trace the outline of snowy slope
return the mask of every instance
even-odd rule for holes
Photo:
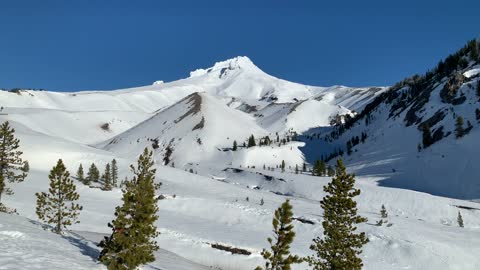
[[[7,206],[16,208],[20,216],[0,215],[0,244],[0,267],[8,269],[65,269],[66,265],[78,269],[105,269],[94,260],[98,251],[94,245],[102,235],[110,233],[107,223],[114,218],[113,213],[121,198],[121,190],[104,191],[77,184],[83,210],[80,216],[81,223],[71,227],[73,232],[64,237],[56,236],[37,223],[34,193],[48,190],[48,172],[58,159],[62,158],[70,172],[74,173],[81,163],[85,168],[94,161],[101,170],[114,158],[118,160],[120,179],[131,175],[127,166],[133,163],[145,146],[155,150],[156,181],[163,183],[160,191],[166,198],[159,201],[158,240],[162,251],[156,254],[158,260],[144,269],[252,269],[263,262],[259,252],[267,245],[266,238],[271,236],[271,220],[275,209],[287,198],[293,202],[295,216],[311,221],[314,225],[295,221],[296,238],[291,251],[303,256],[311,255],[309,248],[312,238],[322,235],[322,212],[318,202],[324,196],[323,187],[331,178],[294,173],[294,168],[303,164],[305,155],[310,161],[339,147],[344,148],[347,140],[364,132],[369,133],[366,142],[355,146],[352,155],[344,155],[349,171],[357,173],[357,186],[363,191],[358,200],[359,214],[368,218],[368,222],[359,226],[359,231],[365,231],[370,241],[365,247],[362,256],[367,270],[419,269],[432,270],[472,270],[480,268],[479,252],[480,206],[475,202],[436,196],[406,189],[411,189],[460,198],[477,199],[480,193],[476,179],[480,176],[474,159],[479,150],[476,139],[479,131],[475,113],[478,103],[474,87],[478,80],[478,64],[470,63],[459,71],[469,79],[461,83],[456,97],[465,96],[465,101],[459,105],[445,104],[439,95],[449,78],[444,78],[432,86],[428,102],[414,112],[419,121],[406,126],[407,113],[421,98],[405,93],[410,102],[404,110],[394,110],[395,114],[390,116],[393,104],[401,104],[403,91],[408,92],[408,86],[396,90],[384,88],[312,87],[277,79],[263,72],[246,57],[237,57],[191,73],[190,77],[172,82],[157,82],[153,85],[113,91],[93,91],[73,93],[22,91],[18,94],[0,91],[0,106],[5,107],[0,116],[0,121],[9,120],[17,132],[25,159],[29,160],[31,171],[26,181],[11,186],[16,194],[1,199]],[[432,133],[442,126],[446,135],[454,129],[454,116],[462,115],[474,125],[469,134],[458,140],[451,134],[418,153],[417,145],[421,140],[420,124],[445,108],[446,117],[432,125]],[[330,133],[341,128],[329,126],[333,117],[346,114],[359,117],[357,122],[333,138]],[[252,133],[258,139],[266,135],[274,141],[271,145],[246,148],[241,146]],[[212,248],[215,243],[241,248],[250,251],[251,255],[235,255]],[[375,226],[382,203],[387,207],[389,226]],[[284,144],[276,141],[277,132],[280,139],[290,138],[293,131],[306,134],[303,142],[291,141]],[[455,222],[459,210],[464,218],[466,228],[459,228]],[[371,102],[377,106],[369,114],[368,126],[361,111],[371,108]],[[163,166],[167,147],[172,149],[169,166]],[[287,172],[281,173],[277,167],[284,160]],[[237,151],[231,151],[234,139],[240,146]],[[298,270],[309,268],[304,264],[293,267]],[[398,96],[390,97],[390,91],[398,91]],[[108,129],[101,128],[107,122]]]
[[[480,169],[476,164],[480,146],[478,142],[480,115],[476,112],[480,107],[478,92],[480,80],[478,73],[478,60],[472,60],[469,52],[462,49],[459,58],[464,60],[466,64],[456,66],[450,74],[446,75],[437,69],[422,77],[418,76],[409,78],[393,87],[378,99],[351,124],[333,129],[310,131],[319,135],[317,140],[307,140],[306,156],[311,160],[330,154],[335,149],[342,148],[346,153],[346,142],[356,136],[361,136],[362,131],[369,135],[366,141],[354,147],[352,155],[343,154],[348,166],[359,175],[375,175],[383,177],[379,184],[392,187],[406,188],[438,195],[473,200],[480,200]],[[464,120],[463,128],[469,130],[464,137],[456,138],[456,120],[460,115]],[[423,130],[425,125],[429,125],[433,144],[425,146],[423,142]],[[315,154],[311,153],[313,149],[320,149]]]
[[[147,120],[103,144],[106,150],[124,155],[135,154],[145,148],[157,144],[159,149],[155,153],[164,157],[167,146],[173,151],[171,159],[178,166],[183,166],[187,163],[207,162],[212,158],[219,156],[224,156],[228,154],[223,152],[221,148],[231,148],[235,139],[240,144],[248,139],[251,134],[260,136],[267,135],[267,131],[258,127],[251,116],[238,110],[232,109],[216,98],[204,93],[193,93],[170,107],[156,114]]]

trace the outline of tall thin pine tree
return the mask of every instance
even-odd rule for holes
[[[117,162],[114,158],[111,163],[111,175],[112,183],[113,187],[117,187],[118,179],[118,169]]]
[[[269,242],[271,250],[269,251],[264,249],[261,253],[266,262],[264,268],[258,266],[255,270],[290,270],[292,264],[300,263],[303,261],[298,255],[291,255],[290,250],[290,246],[293,241],[295,236],[294,227],[292,223],[293,214],[292,207],[287,199],[275,212],[274,217],[272,222],[273,226],[274,239],[269,237],[267,240]]]
[[[357,214],[356,202],[352,199],[360,194],[360,190],[354,187],[355,179],[353,174],[347,174],[343,161],[339,159],[336,166],[336,173],[331,182],[324,187],[324,190],[327,194],[320,203],[324,211],[324,220],[322,223],[324,230],[324,238],[318,237],[314,239],[311,248],[316,254],[307,258],[308,263],[315,270],[329,270],[333,269],[352,270],[360,270],[363,265],[361,258],[357,256],[361,254],[361,247],[368,242],[365,233],[355,233],[358,223],[366,222],[366,218],[362,217]]]

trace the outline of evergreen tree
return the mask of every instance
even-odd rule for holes
[[[346,145],[347,147],[347,155],[351,155],[352,151],[352,145],[351,141],[348,141]]]
[[[292,206],[287,199],[275,212],[272,223],[273,227],[274,238],[267,238],[267,240],[270,245],[270,251],[264,250],[260,253],[266,261],[264,268],[258,266],[255,270],[290,270],[292,264],[301,263],[302,259],[298,256],[290,254],[290,246],[294,239],[295,235],[293,223],[293,215]]]
[[[79,199],[79,195],[76,191],[76,187],[61,159],[59,159],[56,166],[53,167],[49,174],[50,186],[48,193],[43,192],[39,193],[36,193],[37,201],[36,213],[39,219],[49,224],[54,224],[55,226],[54,231],[59,234],[68,226],[74,224],[79,223],[78,216],[83,207],[75,202]]]
[[[260,203],[261,206],[265,205],[264,204],[264,200],[265,199],[261,198]]]
[[[313,174],[317,176],[324,176],[326,171],[326,165],[324,161],[322,160],[317,160],[314,165],[313,170]]]
[[[87,171],[87,176],[85,180],[86,180],[85,183],[87,185],[91,184],[91,182],[99,182],[99,171],[95,164],[93,162],[90,167],[88,173]]]
[[[155,184],[154,180],[156,171],[153,167],[153,153],[146,148],[140,156],[136,168],[131,164],[131,169],[134,175],[132,180],[126,182],[122,199],[123,205],[116,208],[115,219],[109,225],[112,229],[112,234],[101,241],[99,245],[102,249],[99,259],[102,263],[106,264],[109,270],[126,270],[135,269],[139,266],[154,261],[154,252],[159,248],[155,239],[159,234],[154,224],[158,217],[157,215],[158,209],[157,203],[160,198],[155,196],[155,192],[160,186],[160,184]]]
[[[107,163],[104,173],[101,178],[102,180],[103,187],[101,188],[104,190],[111,190],[112,188],[111,170],[110,165],[111,164]]]
[[[381,210],[380,213],[382,218],[387,218],[388,216],[388,214],[384,205],[382,204]]]
[[[456,129],[455,127],[456,138],[459,138],[464,136],[465,132],[465,130],[463,126],[464,122],[463,117],[459,116],[458,116],[456,120],[456,125],[455,123]]]
[[[460,212],[461,211],[458,211],[457,222],[460,228],[461,226],[463,229],[464,225],[464,224],[462,216]]]
[[[295,174],[298,174],[299,172],[298,164],[296,164],[295,167]]]
[[[111,178],[113,187],[117,187],[118,179],[118,168],[116,159],[113,159],[111,163]]]
[[[423,148],[427,148],[429,146],[433,143],[433,140],[431,134],[430,127],[426,124],[424,124],[422,128],[422,138]]]
[[[82,164],[80,164],[77,171],[77,180],[81,182],[81,183],[85,183],[86,180],[85,180],[83,167]]]
[[[322,223],[324,230],[324,238],[317,237],[313,242],[310,248],[317,254],[307,258],[308,263],[315,270],[333,269],[352,270],[360,270],[363,265],[362,260],[358,256],[361,252],[362,246],[368,242],[364,232],[356,234],[356,224],[366,222],[366,218],[357,215],[357,211],[356,202],[352,199],[360,194],[360,190],[354,187],[355,179],[353,174],[347,174],[343,161],[339,159],[336,166],[336,174],[332,181],[323,188],[327,194],[320,203],[324,211],[324,220]]]
[[[238,147],[237,145],[237,141],[235,140],[234,140],[232,149],[233,151],[237,151]]]
[[[253,134],[249,137],[248,142],[248,147],[251,147],[256,146],[255,138],[254,138]]]
[[[281,165],[281,171],[284,172],[285,172],[285,162],[286,161],[282,160]]]
[[[303,164],[302,171],[305,172],[307,171],[306,167],[306,163],[304,162]]]
[[[329,165],[327,169],[327,174],[329,177],[333,177],[335,175],[335,171],[332,166]]]
[[[7,187],[6,182],[11,183],[20,182],[24,181],[27,175],[29,168],[28,163],[24,163],[24,162],[20,156],[24,153],[18,150],[20,141],[14,136],[15,130],[9,126],[9,122],[7,121],[0,126],[0,195],[0,201],[3,194],[9,195],[13,194],[13,190]]]

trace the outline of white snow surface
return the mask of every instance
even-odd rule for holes
[[[271,222],[275,209],[286,199],[291,199],[295,216],[312,221],[313,225],[294,221],[296,236],[291,252],[304,256],[313,254],[309,249],[312,238],[322,235],[322,212],[319,202],[325,194],[323,188],[331,179],[294,173],[295,166],[303,165],[305,149],[321,154],[324,148],[316,148],[316,141],[276,143],[276,134],[282,139],[289,135],[288,131],[307,132],[312,128],[328,129],[330,117],[360,111],[370,100],[386,89],[304,86],[274,78],[262,72],[245,56],[214,64],[212,68],[195,71],[186,79],[143,87],[105,92],[95,91],[72,93],[43,92],[26,90],[19,94],[0,91],[1,121],[8,120],[16,130],[25,159],[29,160],[31,172],[24,182],[8,186],[14,190],[14,195],[2,197],[2,202],[18,211],[21,216],[0,214],[0,269],[107,269],[95,259],[99,249],[94,245],[103,235],[111,233],[106,224],[113,219],[115,207],[121,203],[121,190],[103,191],[85,186],[76,181],[83,209],[79,223],[63,236],[56,235],[39,222],[35,214],[35,193],[48,190],[48,172],[60,157],[73,175],[80,163],[85,169],[94,161],[101,170],[114,158],[118,161],[120,179],[131,176],[128,166],[134,162],[144,147],[152,148],[153,139],[158,139],[158,147],[155,152],[156,181],[164,183],[158,193],[167,197],[159,202],[159,219],[156,225],[161,233],[157,240],[162,250],[156,254],[157,260],[142,269],[212,269],[235,270],[252,269],[263,263],[259,252],[268,245],[266,238],[271,236]],[[454,176],[452,185],[440,184],[439,189],[475,190],[460,180],[474,170],[475,137],[479,135],[476,129],[460,141],[445,141],[428,151],[417,153],[415,147],[420,135],[417,130],[401,128],[395,121],[388,130],[375,123],[368,127],[373,131],[367,140],[370,144],[359,144],[357,152],[347,158],[348,171],[358,173],[356,185],[362,192],[358,199],[359,214],[368,218],[368,222],[360,225],[358,230],[366,233],[370,241],[361,256],[367,270],[419,269],[432,270],[459,270],[480,269],[480,205],[475,202],[432,195],[402,188],[414,184],[429,187],[443,174]],[[464,150],[469,161],[461,171],[462,161],[447,164],[442,161],[442,154],[454,153],[457,148]],[[251,133],[257,138],[268,135],[274,142],[271,146],[241,147]],[[213,242],[249,250],[251,255],[235,255],[211,248]],[[392,173],[394,167],[403,182],[393,187],[380,186]],[[382,203],[387,207],[389,226],[375,226]],[[163,166],[166,145],[173,147],[172,160],[176,167]],[[415,172],[433,170],[434,164],[451,169],[451,174],[445,169],[430,177]],[[458,228],[456,220],[459,210],[465,222],[465,228]],[[230,151],[234,139],[238,141],[239,151]],[[277,167],[284,160],[287,170],[282,174]],[[394,144],[384,138],[390,138],[407,142]],[[293,269],[308,269],[307,264],[295,265]],[[336,143],[343,145],[350,133]],[[472,112],[465,103],[462,113]],[[387,113],[379,111],[377,118],[386,117]],[[419,159],[424,167],[414,170]],[[109,123],[107,130],[100,126]],[[263,169],[264,165],[275,170]]]

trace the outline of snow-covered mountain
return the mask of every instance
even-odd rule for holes
[[[316,142],[312,142],[320,151],[310,155],[311,160],[322,155],[327,156],[338,148],[347,152],[347,142],[363,133],[368,136],[364,142],[354,146],[351,155],[344,154],[344,157],[350,169],[361,175],[377,175],[383,178],[379,183],[388,186],[413,189],[439,195],[467,199],[480,199],[480,168],[477,164],[477,156],[480,151],[480,146],[478,142],[480,113],[480,62],[477,51],[478,43],[473,41],[440,63],[436,68],[422,76],[416,75],[397,84],[379,96],[354,118],[343,125],[338,126],[333,130],[312,130],[310,134],[315,134]],[[456,125],[459,116],[463,119],[463,136],[457,136]]]
[[[16,194],[2,198],[3,203],[18,210],[20,217],[0,214],[0,244],[0,268],[64,269],[71,266],[77,269],[106,269],[95,260],[99,250],[95,245],[101,235],[111,232],[107,226],[121,197],[121,190],[104,191],[76,183],[84,209],[80,215],[80,224],[73,225],[71,234],[60,237],[42,229],[35,214],[35,192],[48,190],[48,171],[61,158],[73,174],[81,163],[85,167],[94,162],[101,169],[114,158],[118,161],[120,179],[131,176],[127,165],[134,163],[144,146],[155,150],[156,182],[162,182],[158,227],[161,233],[157,240],[162,250],[156,254],[157,260],[145,269],[251,269],[262,263],[260,253],[271,233],[271,221],[274,210],[287,198],[292,202],[296,219],[294,223],[297,235],[291,249],[294,253],[304,256],[312,254],[309,248],[312,238],[322,234],[322,213],[318,202],[324,195],[323,186],[330,181],[330,177],[316,177],[306,173],[295,174],[295,167],[308,163],[342,149],[349,171],[357,174],[357,186],[363,191],[358,199],[359,214],[370,219],[358,228],[366,232],[370,241],[362,254],[366,269],[459,269],[479,269],[480,206],[475,202],[460,199],[480,199],[480,189],[476,180],[480,175],[474,158],[480,149],[475,139],[479,132],[476,108],[480,108],[476,88],[480,78],[479,62],[473,58],[468,48],[460,54],[445,62],[447,66],[420,77],[414,77],[392,87],[353,88],[342,86],[322,87],[308,86],[282,80],[269,75],[256,66],[246,57],[236,57],[190,73],[188,78],[170,82],[158,81],[148,86],[110,91],[89,91],[70,93],[26,90],[0,91],[0,123],[8,119],[15,129],[31,171],[26,181],[12,186]],[[238,255],[212,248],[215,243],[245,249],[251,255]],[[389,226],[375,226],[382,203],[389,212]],[[455,139],[455,122],[457,116],[464,116],[466,135]],[[424,147],[422,137],[426,123],[431,131],[430,145]],[[464,219],[466,228],[456,227],[456,219],[460,210]],[[243,147],[251,135],[255,136],[257,147]],[[354,144],[351,153],[347,154],[346,142],[365,137]],[[284,173],[278,167],[283,161],[287,165]],[[233,141],[238,142],[238,150],[232,151]],[[293,269],[309,269],[305,263]]]

